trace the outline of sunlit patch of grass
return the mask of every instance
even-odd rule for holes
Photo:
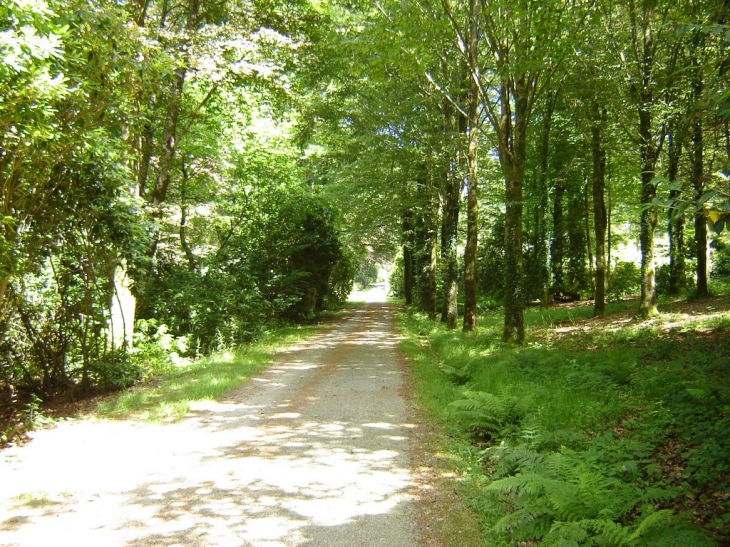
[[[13,507],[15,509],[24,507],[33,508],[40,508],[59,504],[59,502],[49,499],[48,494],[41,492],[36,493],[28,493],[22,494],[14,498],[14,503]]]
[[[140,385],[99,403],[96,414],[98,418],[121,419],[133,418],[143,420],[168,422],[182,419],[189,411],[191,402],[218,399],[225,394],[243,385],[248,379],[268,366],[275,354],[283,348],[307,338],[324,329],[321,324],[295,327],[284,327],[269,333],[253,344],[211,356],[162,376],[145,385]]]

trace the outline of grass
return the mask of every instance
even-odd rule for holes
[[[320,323],[302,326],[281,328],[271,332],[258,342],[230,351],[214,355],[155,378],[151,381],[105,399],[97,405],[95,416],[99,418],[116,419],[133,419],[153,421],[173,421],[181,419],[188,413],[191,401],[216,400],[225,394],[240,387],[250,378],[268,366],[274,356],[280,349],[312,336],[324,328]]]
[[[576,545],[730,545],[730,441],[726,438],[730,423],[730,336],[730,298],[703,301],[662,303],[667,312],[650,321],[635,320],[636,302],[613,302],[604,318],[594,319],[589,305],[570,305],[547,310],[527,309],[528,340],[524,348],[505,345],[500,341],[502,316],[496,312],[480,316],[478,333],[452,332],[418,314],[403,314],[398,321],[406,337],[402,345],[411,362],[418,400],[430,415],[441,421],[454,440],[452,457],[462,463],[463,482],[478,490],[468,494],[484,521],[486,544],[498,546],[534,543]],[[580,489],[592,503],[574,504]]]
[[[42,492],[37,493],[28,493],[17,496],[14,500],[13,508],[19,508],[23,507],[34,508],[42,508],[58,504],[59,502],[51,500],[46,493]]]

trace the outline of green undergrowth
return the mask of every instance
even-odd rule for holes
[[[257,342],[207,357],[154,378],[149,382],[134,387],[106,399],[97,406],[95,417],[111,419],[136,419],[154,421],[175,421],[189,413],[190,403],[195,401],[216,400],[225,394],[240,387],[251,377],[269,365],[274,355],[282,348],[302,340],[319,332],[325,327],[321,323],[303,326],[280,328],[270,332]]]
[[[403,313],[398,320],[405,337],[402,346],[412,366],[417,396],[424,409],[443,423],[453,440],[452,457],[461,461],[461,480],[485,526],[485,546],[545,545],[576,546],[730,546],[730,315],[727,299],[705,305],[669,303],[661,317],[641,322],[632,317],[636,302],[612,303],[605,318],[592,319],[590,306],[567,306],[549,310],[527,309],[528,341],[522,348],[501,343],[501,314],[481,315],[478,333],[451,331],[419,314]]]

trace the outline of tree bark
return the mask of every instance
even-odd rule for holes
[[[669,294],[674,295],[679,294],[685,275],[684,244],[684,217],[674,218],[674,213],[671,208],[668,213],[668,222],[667,226],[669,239]],[[678,181],[679,162],[682,151],[682,143],[675,124],[669,131],[668,152],[668,179],[671,185]],[[669,196],[671,201],[677,199],[682,193],[678,190],[671,190]]]
[[[153,206],[158,206],[165,200],[171,177],[173,160],[178,144],[176,135],[182,97],[187,70],[187,66],[179,66],[174,73],[174,77],[170,92],[170,97],[162,135],[162,149],[159,161],[159,167],[157,179],[151,195],[151,202]],[[187,8],[186,31],[192,34],[198,27],[200,0],[189,0]]]
[[[479,4],[478,0],[469,0],[470,13],[469,20],[469,38],[468,51],[469,73],[468,109],[469,123],[469,132],[467,158],[467,176],[468,184],[467,207],[467,236],[464,254],[464,308],[463,331],[471,331],[476,327],[477,307],[476,264],[478,229],[478,205],[477,170],[479,90],[478,83],[479,74],[478,65],[478,14]]]
[[[602,141],[602,122],[605,115],[601,113],[597,100],[593,107],[593,124],[591,129],[592,157],[593,170],[592,175],[592,186],[594,221],[595,249],[595,260],[596,264],[595,275],[594,316],[605,315],[606,280],[606,247],[607,213],[605,203],[605,178],[606,156]]]
[[[403,250],[404,274],[404,289],[406,305],[412,305],[413,301],[413,289],[414,283],[413,266],[412,241],[413,237],[412,214],[410,210],[404,212],[403,223],[403,235],[404,239]]]
[[[693,95],[695,106],[693,114],[692,157],[691,175],[695,201],[700,199],[704,191],[703,125],[700,104],[702,98],[703,86],[701,75],[696,74],[693,84]],[[708,239],[707,226],[704,215],[695,215],[694,223],[695,231],[695,249],[697,262],[696,273],[696,296],[700,298],[708,296],[708,257],[707,249]]]
[[[444,196],[442,219],[441,244],[441,257],[443,264],[443,300],[441,320],[449,329],[457,328],[458,318],[457,299],[458,295],[458,268],[457,249],[458,221],[460,201],[460,181],[454,172],[447,167]]]
[[[658,314],[655,278],[654,235],[658,221],[657,207],[651,203],[656,196],[655,165],[657,158],[657,150],[653,141],[651,108],[653,103],[652,82],[652,72],[654,61],[654,40],[649,18],[651,9],[646,11],[642,28],[641,42],[643,46],[640,53],[641,87],[638,93],[639,135],[640,141],[639,145],[642,171],[641,176],[641,203],[643,207],[640,217],[641,281],[641,293],[639,314],[644,317]]]
[[[551,246],[551,265],[554,291],[560,291],[564,289],[565,277],[564,267],[565,247],[565,231],[563,209],[563,200],[565,192],[564,182],[556,181],[556,183],[553,200],[553,232]]]
[[[591,237],[590,222],[590,215],[591,209],[589,201],[589,193],[588,180],[586,176],[583,192],[584,200],[584,218],[586,242],[586,252],[588,261],[589,277],[592,291],[595,292],[595,275],[594,260]]]
[[[175,70],[174,81],[170,93],[170,99],[163,129],[162,144],[162,149],[159,161],[159,168],[157,178],[151,196],[151,204],[156,207],[165,201],[167,192],[171,178],[173,158],[177,147],[176,134],[182,96],[187,69],[183,66]]]
[[[413,252],[414,275],[417,291],[417,305],[419,310],[427,313],[431,319],[436,317],[436,270],[435,266],[436,250],[436,229],[434,223],[432,207],[432,198],[429,194],[431,189],[426,187],[423,183],[419,183],[420,211],[416,216],[414,229]]]
[[[645,129],[650,126],[650,115],[648,111],[643,111],[640,115],[642,143],[641,145],[642,167],[641,179],[642,183],[641,196],[641,203],[645,208],[641,211],[640,222],[641,276],[641,287],[640,314],[645,317],[658,314],[655,278],[654,253],[654,235],[658,222],[657,206],[651,204],[656,194],[656,186],[654,182],[654,166],[653,155],[647,152],[651,145],[645,142]],[[651,139],[650,132],[646,139]]]
[[[512,87],[503,82],[501,93],[501,111],[502,129],[500,133],[499,150],[500,162],[505,181],[506,214],[505,219],[505,309],[503,338],[505,342],[514,341],[521,345],[524,341],[524,293],[522,241],[523,190],[526,149],[526,136],[528,117],[528,94],[527,83],[524,75],[514,80]],[[514,88],[514,114],[511,110],[509,87]]]
[[[541,288],[541,294],[540,301],[542,309],[546,308],[550,300],[549,293],[550,276],[548,254],[548,233],[547,229],[549,196],[548,187],[549,150],[552,116],[558,92],[552,92],[547,96],[540,146],[540,165],[539,188],[540,196],[537,214],[536,233],[536,255],[540,270],[539,277]]]

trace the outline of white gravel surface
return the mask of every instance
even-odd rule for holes
[[[183,422],[167,425],[126,422],[70,422],[36,433],[32,443],[0,452],[0,546],[34,547],[195,546],[265,547],[304,546],[419,546],[414,517],[410,454],[413,425],[408,423],[406,403],[400,393],[405,378],[392,325],[392,306],[370,302],[324,333],[288,351],[271,368],[220,402],[198,403]],[[383,299],[371,293],[367,300]]]

